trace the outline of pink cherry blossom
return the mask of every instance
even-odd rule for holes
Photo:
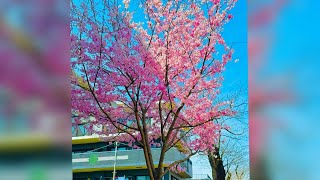
[[[144,151],[148,169],[151,174],[151,179],[160,179],[167,170],[161,170],[163,166],[163,159],[158,162],[160,168],[155,168],[148,155],[152,146],[159,146],[164,155],[168,149],[181,147],[180,151],[186,155],[186,160],[197,152],[212,149],[218,138],[221,127],[214,123],[214,119],[236,115],[227,102],[216,102],[223,79],[222,74],[226,69],[226,64],[232,60],[233,50],[229,48],[221,35],[223,26],[227,21],[226,14],[234,5],[235,1],[230,0],[227,7],[222,8],[218,6],[220,0],[208,1],[208,8],[203,6],[200,1],[195,1],[190,5],[183,2],[164,2],[160,0],[146,0],[142,7],[146,16],[145,24],[134,22],[135,15],[112,4],[102,4],[106,10],[104,14],[99,10],[93,12],[85,5],[73,9],[73,11],[88,14],[84,17],[75,15],[71,37],[72,45],[72,65],[74,74],[72,80],[72,109],[78,113],[77,122],[90,117],[95,117],[88,129],[94,130],[96,126],[102,125],[106,130],[95,131],[107,141],[115,141],[127,142],[130,146],[141,147]],[[218,47],[222,47],[221,55],[216,55]],[[176,163],[172,163],[168,169],[176,167]],[[94,16],[101,16],[103,20],[97,20]],[[127,8],[129,1],[122,1]]]

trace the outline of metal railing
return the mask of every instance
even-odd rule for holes
[[[212,180],[212,178],[207,174],[193,174],[192,179],[203,180]]]

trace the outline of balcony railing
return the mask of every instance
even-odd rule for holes
[[[207,174],[193,174],[193,175],[192,179],[197,180],[212,180],[212,178]]]

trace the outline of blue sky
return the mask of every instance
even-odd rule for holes
[[[268,107],[266,114],[270,115],[269,120],[281,127],[272,128],[267,143],[272,148],[265,150],[271,153],[266,154],[268,166],[273,179],[320,179],[319,162],[320,158],[319,154],[320,150],[320,136],[319,131],[320,123],[319,118],[320,114],[319,107],[320,90],[319,81],[319,43],[320,39],[319,32],[320,28],[319,23],[319,9],[320,1],[311,1],[293,0],[285,6],[272,24],[265,30],[267,35],[274,38],[272,44],[264,58],[268,60],[263,72],[267,80],[273,80],[272,84],[277,88],[289,94],[293,94],[294,98],[291,102],[275,103]],[[277,79],[284,79],[289,83],[285,85],[273,83]],[[277,170],[281,167],[281,171]]]
[[[230,91],[234,91],[238,84],[241,83],[245,84],[247,87],[248,81],[248,66],[247,33],[247,2],[244,0],[238,0],[237,4],[231,12],[234,17],[229,23],[225,25],[222,35],[227,43],[235,50],[233,61],[229,62],[224,73],[224,79],[223,86],[221,90],[222,93],[227,93]],[[192,158],[193,164],[193,174],[209,174],[211,177],[211,168],[206,158],[204,157],[197,156]],[[239,62],[235,63],[234,60],[239,58]],[[246,99],[248,98],[247,95],[244,95]]]
[[[225,25],[224,31],[222,35],[229,46],[230,45],[235,51],[233,57],[233,61],[228,64],[224,76],[225,78],[223,91],[227,91],[234,86],[238,82],[242,82],[246,84],[248,83],[248,71],[247,36],[247,5],[245,0],[239,0],[234,8],[231,13],[235,17],[229,23]],[[239,58],[239,62],[235,63],[234,60]]]

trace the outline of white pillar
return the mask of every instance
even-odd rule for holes
[[[115,156],[114,165],[113,176],[113,180],[115,180],[116,169],[117,155],[117,142],[114,144],[116,144],[115,149]]]

